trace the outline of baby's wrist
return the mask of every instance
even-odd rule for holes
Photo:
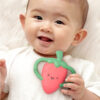
[[[81,98],[79,99],[82,100],[86,100],[87,94],[88,94],[88,90],[85,88],[84,92]]]
[[[86,96],[87,96],[88,90],[85,88],[83,92],[80,96],[79,95],[77,99],[77,97],[72,100],[85,100]]]

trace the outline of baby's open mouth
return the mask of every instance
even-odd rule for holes
[[[42,36],[38,36],[38,39],[46,42],[53,42],[53,39],[52,39],[48,37]]]

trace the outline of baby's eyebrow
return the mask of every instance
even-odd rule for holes
[[[40,9],[32,9],[31,12],[39,12],[44,13],[44,11]]]
[[[81,0],[67,0],[68,2],[73,3],[77,3]]]
[[[69,0],[67,1],[73,2],[77,1],[75,0]]]
[[[58,16],[63,17],[68,20],[70,19],[67,17],[68,16],[60,13],[55,13],[55,16]]]

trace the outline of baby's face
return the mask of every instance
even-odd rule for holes
[[[72,44],[74,40],[75,34],[78,31],[80,23],[80,13],[78,9],[79,9],[75,4],[71,3],[70,3],[66,0],[30,0],[30,1],[24,21],[25,21],[23,26],[26,34],[27,39],[32,46],[33,46],[36,51],[42,54],[48,54],[46,55],[56,54],[54,53],[58,50],[62,50],[63,52],[67,51],[67,50]]]

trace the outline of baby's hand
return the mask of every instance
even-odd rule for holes
[[[82,78],[79,74],[71,74],[71,76],[70,74],[66,80],[64,81],[68,82],[64,84],[64,87],[68,89],[61,89],[61,92],[66,95],[70,96],[75,100],[81,100],[81,97],[82,99],[85,94],[86,89],[84,85],[84,82]]]
[[[4,59],[0,59],[0,94],[4,88],[4,84],[7,73],[5,61]]]

